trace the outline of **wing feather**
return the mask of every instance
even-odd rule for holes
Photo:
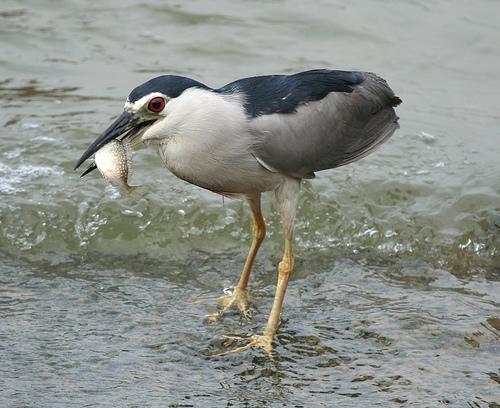
[[[293,112],[264,114],[250,120],[250,125],[256,139],[252,154],[269,167],[298,178],[314,178],[314,172],[344,165],[360,159],[370,153],[391,137],[398,126],[398,118],[393,107],[398,105],[401,101],[393,92],[384,80],[372,73],[364,73],[364,80],[358,84],[353,84],[351,92],[333,91],[318,100],[309,100],[298,105]]]

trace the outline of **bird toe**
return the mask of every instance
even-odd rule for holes
[[[253,297],[249,295],[249,289],[241,289],[235,286],[233,293],[218,298],[219,303],[225,306],[222,312],[223,312],[236,305],[239,309],[247,319],[251,318],[253,313],[248,307],[248,301],[251,299],[258,299],[257,297]]]

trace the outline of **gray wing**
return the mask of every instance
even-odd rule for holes
[[[321,99],[300,104],[293,112],[262,115],[251,119],[250,125],[256,139],[252,153],[263,165],[298,178],[314,178],[314,172],[349,164],[369,154],[391,137],[395,130],[399,128],[397,116],[393,107],[402,102],[393,92],[383,79],[371,73],[364,73],[365,77],[364,81],[352,86],[353,92],[331,92]]]

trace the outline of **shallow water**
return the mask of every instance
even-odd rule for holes
[[[282,407],[439,406],[500,407],[500,184],[498,176],[500,102],[495,81],[500,55],[498,43],[499,2],[401,2],[197,1],[169,4],[158,2],[28,2],[6,0],[0,6],[0,102],[3,116],[0,131],[0,406],[8,407],[62,406]],[[269,229],[251,280],[253,317],[249,322],[233,310],[218,322],[210,324],[205,316],[220,309],[215,299],[237,282],[251,238],[251,217],[246,205],[188,185],[166,172],[154,148],[137,149],[134,182],[152,187],[147,199],[135,203],[122,191],[108,185],[96,172],[82,180],[72,167],[89,144],[120,114],[127,94],[137,85],[163,72],[191,76],[215,88],[240,77],[271,73],[290,73],[317,67],[372,70],[385,77],[404,103],[397,109],[402,127],[377,153],[344,168],[319,173],[317,179],[304,183],[296,226],[296,266],[287,294],[273,362],[261,349],[215,358],[214,354],[237,347],[242,341],[227,342],[223,335],[245,337],[263,330],[270,309],[284,240],[272,193],[264,196],[263,210]]]

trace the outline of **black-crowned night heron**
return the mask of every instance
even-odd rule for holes
[[[158,146],[160,154],[167,168],[178,177],[198,186],[229,197],[245,196],[253,215],[253,242],[240,279],[232,294],[220,299],[226,309],[235,305],[246,314],[249,295],[247,285],[257,252],[264,238],[266,227],[261,211],[261,192],[274,191],[282,219],[285,238],[285,252],[278,268],[278,280],[274,301],[268,322],[263,334],[250,337],[249,346],[262,346],[269,352],[279,324],[284,296],[294,264],[292,252],[292,237],[301,180],[315,178],[315,172],[349,164],[369,154],[390,138],[399,125],[394,108],[401,102],[384,80],[372,73],[329,70],[313,70],[287,76],[283,75],[261,76],[241,79],[215,90],[192,79],[171,75],[159,76],[137,87],[130,93],[121,116],[90,146],[77,163],[76,168],[109,142],[120,137],[134,146],[141,142]],[[96,167],[92,164],[86,173]]]

